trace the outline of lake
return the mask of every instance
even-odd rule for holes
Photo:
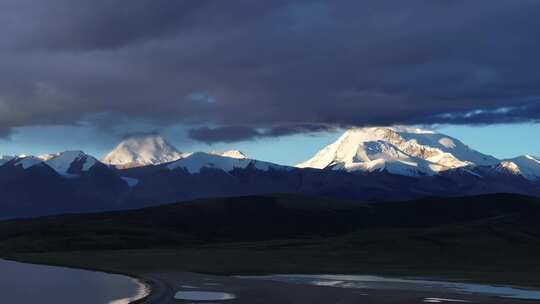
[[[498,286],[483,284],[451,282],[432,280],[410,278],[393,278],[377,276],[363,275],[269,275],[267,276],[240,276],[240,278],[271,280],[290,283],[306,284],[320,286],[327,286],[345,288],[387,290],[402,290],[423,292],[435,290],[465,295],[477,294],[480,295],[488,295],[503,298],[523,300],[540,301],[540,290],[529,289],[509,286]],[[447,302],[451,301],[433,298],[432,303]],[[454,302],[461,300],[452,300]]]
[[[31,303],[54,304],[100,304],[124,304],[144,297],[147,293],[145,286],[136,280],[126,276],[99,272],[58,267],[29,264],[0,260],[0,290],[2,303]]]

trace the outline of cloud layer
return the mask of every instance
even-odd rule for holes
[[[307,0],[285,1],[213,1],[151,0],[129,1],[43,0],[5,0],[0,5],[1,34],[0,50],[0,135],[9,134],[15,127],[41,125],[76,124],[84,121],[102,127],[129,122],[142,122],[154,125],[156,129],[179,124],[192,127],[191,137],[205,142],[228,141],[314,131],[337,126],[403,123],[432,123],[487,124],[505,122],[538,121],[540,113],[540,2],[536,0],[509,1],[505,0],[475,1],[455,0],[413,1],[347,0],[323,1]]]

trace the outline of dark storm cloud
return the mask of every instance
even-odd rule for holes
[[[231,142],[258,137],[261,135],[258,131],[254,129],[249,127],[234,126],[225,127],[213,128],[206,127],[194,128],[190,130],[189,135],[193,139],[208,143],[217,142]]]
[[[160,135],[159,131],[155,130],[153,131],[147,131],[129,132],[124,133],[120,136],[124,139],[132,138],[137,137],[144,137]]]
[[[196,140],[208,143],[219,142],[230,142],[268,137],[276,137],[302,133],[314,133],[335,130],[335,125],[305,124],[293,124],[291,125],[280,125],[269,128],[258,128],[246,126],[209,127],[204,127],[192,128],[189,132],[189,137]]]
[[[315,124],[291,124],[287,125],[281,125],[273,127],[262,132],[266,136],[274,137],[277,136],[282,136],[294,134],[299,133],[313,133],[327,131],[331,131],[335,129],[335,125]]]
[[[244,0],[222,1],[143,0],[137,1],[103,0],[5,0],[0,3],[0,70],[0,135],[5,135],[20,126],[88,123],[102,128],[130,122],[154,126],[158,129],[177,124],[192,126],[191,137],[207,142],[226,141],[318,131],[337,126],[409,123],[485,124],[507,122],[537,121],[540,117],[540,38],[540,2],[536,0],[509,1],[505,0],[465,1],[459,0],[365,1],[343,0],[252,1]]]

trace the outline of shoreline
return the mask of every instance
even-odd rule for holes
[[[144,289],[145,293],[144,297],[139,299],[128,302],[128,304],[138,304],[143,303],[150,296],[152,292],[151,283],[145,278],[137,274],[131,273],[108,270],[98,268],[84,267],[78,267],[66,264],[56,263],[41,263],[28,260],[12,258],[13,257],[0,256],[0,259],[7,261],[26,264],[43,266],[58,267],[77,270],[81,270],[102,273],[112,275],[117,275],[125,277],[132,280],[138,284]]]
[[[241,300],[226,302],[231,303],[248,303],[257,297],[253,290],[265,295],[271,290],[280,291],[279,294],[292,297],[297,297],[301,294],[315,294],[324,298],[325,293],[343,298],[344,303],[352,303],[355,296],[357,300],[360,289],[340,288],[328,286],[315,286],[256,279],[254,280],[231,275],[215,275],[191,272],[173,271],[161,271],[145,273],[137,272],[115,271],[97,267],[80,267],[58,263],[41,263],[22,258],[3,257],[5,260],[28,264],[52,266],[91,271],[124,276],[133,280],[144,288],[145,294],[142,298],[128,302],[130,304],[161,304],[184,303],[173,298],[183,285],[191,285],[202,286],[203,290],[230,292],[240,295]],[[437,298],[451,298],[456,295],[445,290],[435,293],[396,291],[379,289],[369,290],[370,295],[378,297],[376,303],[391,303],[396,298],[407,297],[412,301],[425,299],[430,297]],[[474,283],[469,280],[445,279],[441,277],[426,277],[405,275],[401,276],[380,275],[384,277],[409,278],[428,280],[445,280],[449,282]],[[489,298],[491,303],[531,303],[531,300],[503,299],[504,298],[482,295],[477,295],[473,298]],[[504,286],[528,289],[529,287],[505,284],[493,284],[477,281],[475,283],[492,286]],[[317,303],[315,297],[308,300],[295,299],[303,303]],[[216,282],[216,287],[207,283]],[[279,304],[280,298],[273,298]],[[250,285],[251,290],[244,287]]]
[[[250,279],[226,276],[218,276],[184,272],[161,272],[146,275],[154,281],[161,285],[159,292],[154,291],[149,297],[138,303],[157,304],[187,303],[186,301],[174,299],[174,295],[179,291],[189,292],[193,291],[226,293],[234,295],[235,299],[226,301],[226,303],[245,304],[251,303],[266,304],[296,303],[303,304],[323,304],[337,302],[345,304],[351,304],[356,303],[360,300],[370,303],[384,304],[391,303],[420,303],[430,299],[452,299],[474,303],[511,304],[540,303],[536,300],[525,300],[501,297],[489,294],[476,293],[470,294],[443,288],[438,288],[429,290],[381,288],[347,288],[299,283],[299,284],[287,282],[261,279]]]

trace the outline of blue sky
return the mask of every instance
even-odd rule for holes
[[[74,127],[59,127],[37,127],[20,129],[8,139],[0,139],[0,154],[5,155],[32,154],[36,155],[67,150],[79,149],[100,158],[118,143],[120,138],[105,130],[99,130],[84,126]],[[219,143],[211,145],[205,144],[188,139],[184,131],[177,129],[170,129],[164,136],[182,152],[237,149],[254,158],[282,164],[293,165],[309,158],[324,146],[333,142],[340,136],[341,132],[323,133],[315,135],[297,135],[237,142],[233,143]],[[538,136],[540,129],[540,124],[507,124],[477,127],[465,126],[446,126],[438,128],[437,131],[457,138],[477,150],[501,158],[508,158],[523,154],[540,155],[540,143]]]
[[[540,133],[540,124],[505,124],[501,125],[491,125],[479,127],[461,126],[449,126],[439,129],[438,131],[458,138],[471,147],[482,152],[501,158],[508,158],[523,154],[540,155],[540,142],[537,137]]]

